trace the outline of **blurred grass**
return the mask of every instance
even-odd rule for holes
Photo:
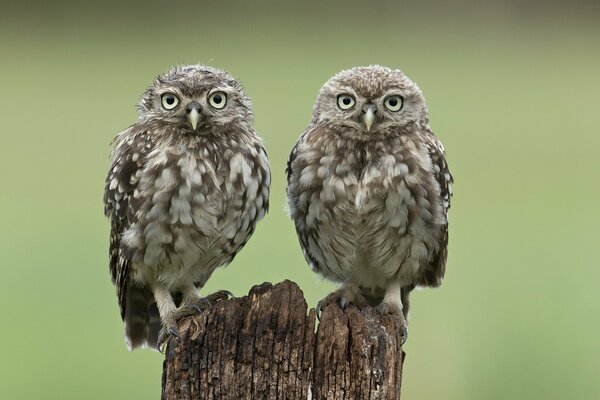
[[[400,68],[421,85],[429,103],[432,128],[444,142],[456,181],[447,277],[440,290],[423,290],[414,295],[403,387],[404,399],[528,399],[599,398],[600,320],[598,247],[599,149],[600,29],[596,14],[577,12],[544,13],[496,2],[473,8],[405,8],[389,1],[379,4],[329,2],[291,9],[265,2],[215,4],[150,2],[143,7],[72,3],[11,9],[0,20],[1,87],[0,191],[0,302],[4,319],[0,337],[4,347],[0,361],[0,399],[153,398],[159,397],[162,355],[148,351],[127,353],[122,340],[122,327],[107,267],[108,224],[102,214],[103,181],[108,165],[108,145],[114,135],[134,121],[136,100],[155,75],[177,63],[204,62],[228,70],[243,82],[255,105],[257,130],[264,136],[273,169],[272,209],[246,248],[227,269],[217,271],[203,292],[226,288],[241,296],[254,284],[289,278],[299,283],[311,305],[333,288],[310,272],[303,259],[290,221],[282,210],[285,200],[285,163],[290,149],[310,118],[312,104],[320,85],[338,70],[356,65],[377,63]]]

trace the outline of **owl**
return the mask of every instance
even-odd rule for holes
[[[216,268],[230,263],[251,237],[259,220],[267,213],[269,204],[270,168],[263,144],[253,127],[253,111],[251,102],[238,81],[222,70],[202,65],[176,66],[155,79],[139,101],[139,116],[136,122],[115,138],[104,194],[105,213],[111,224],[109,251],[109,263],[112,280],[115,285],[128,348],[148,347],[157,349],[170,338],[178,335],[177,322],[180,318],[206,306],[208,301],[198,294]]]
[[[349,304],[377,306],[381,314],[391,314],[399,319],[403,342],[408,335],[407,320],[410,292],[417,286],[439,287],[445,272],[448,238],[448,211],[450,204],[452,176],[448,168],[443,147],[428,125],[428,110],[422,93],[418,86],[400,71],[381,66],[351,68],[336,74],[321,88],[314,106],[312,119],[292,150],[287,167],[289,208],[305,258],[313,270],[328,279],[341,284],[340,288],[319,303],[319,310],[325,302],[336,301],[344,308]]]

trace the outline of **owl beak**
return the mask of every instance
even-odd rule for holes
[[[368,104],[363,107],[362,112],[363,110],[363,121],[366,127],[368,133],[369,132],[373,124],[375,118],[375,114],[377,110],[376,106],[371,104]]]
[[[189,104],[188,105],[186,109],[186,113],[188,121],[189,121],[192,126],[192,127],[195,131],[201,118],[200,110],[201,108],[200,104],[194,101]]]
[[[193,109],[188,115],[187,113],[187,117],[192,126],[193,129],[196,130],[198,123],[200,119],[200,114],[197,109]]]

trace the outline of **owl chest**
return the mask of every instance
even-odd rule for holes
[[[139,213],[138,230],[143,237],[147,248],[156,245],[176,253],[185,248],[197,247],[206,251],[225,230],[231,229],[242,208],[242,192],[230,178],[229,163],[222,163],[192,154],[168,154],[150,162],[146,171],[142,187],[144,204]]]
[[[401,172],[391,163],[373,162],[362,165],[353,164],[344,160],[333,162],[324,168],[328,173],[323,174],[323,178],[321,190],[320,199],[331,207],[339,209],[342,213],[349,212],[353,215],[370,214],[377,211],[384,212],[386,208],[386,202],[389,197],[394,195],[399,189],[398,185],[402,181]]]
[[[177,162],[165,165],[160,174],[154,182],[155,190],[151,200],[154,205],[164,206],[169,215],[169,222],[173,224],[180,223],[184,225],[197,225],[203,214],[209,214],[220,213],[225,205],[226,199],[229,195],[225,182],[226,171],[220,171],[217,166],[212,163],[197,159],[191,156],[180,157]]]
[[[391,155],[378,158],[363,164],[349,162],[345,160],[333,161],[324,170],[321,190],[318,197],[314,196],[322,206],[311,208],[323,210],[321,221],[332,225],[334,230],[348,236],[347,240],[357,244],[380,243],[381,235],[388,237],[395,235],[402,237],[416,224],[424,224],[426,219],[430,218],[433,211],[424,208],[427,204],[419,198],[423,191],[420,187],[419,178],[411,172],[406,164],[399,161],[397,157]]]

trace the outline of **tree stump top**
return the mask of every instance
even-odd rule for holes
[[[352,305],[343,312],[337,304],[329,304],[323,310],[322,318],[316,331],[316,314],[313,308],[309,309],[300,289],[295,283],[287,280],[276,285],[266,283],[253,287],[247,296],[217,302],[210,308],[197,315],[184,319],[179,326],[181,339],[169,343],[163,367],[162,399],[399,399],[403,356],[400,344],[399,328],[392,317],[380,315],[371,308],[360,310]]]

